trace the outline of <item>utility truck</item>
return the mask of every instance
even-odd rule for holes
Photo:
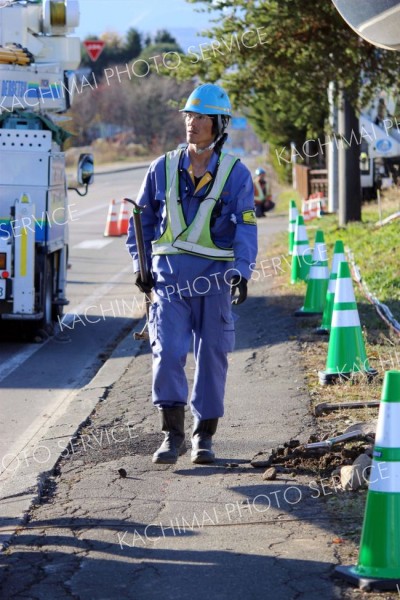
[[[68,205],[68,192],[63,145],[69,134],[61,125],[66,118],[61,115],[71,106],[75,77],[74,71],[80,63],[80,39],[69,35],[79,23],[79,8],[77,0],[0,0],[0,320],[25,320],[31,322],[33,330],[50,328],[68,302],[66,295],[66,277],[68,261],[68,221],[73,218],[72,205]],[[82,154],[79,159],[77,179],[79,184],[85,186],[82,192],[75,188],[80,195],[85,195],[93,178],[93,157],[89,154]]]
[[[393,121],[389,118],[379,125],[371,121],[367,115],[361,113],[360,120],[360,138],[361,142],[360,151],[360,162],[361,184],[363,196],[364,200],[376,199],[377,190],[387,187],[398,181],[400,169],[400,134],[397,128],[392,127]]]

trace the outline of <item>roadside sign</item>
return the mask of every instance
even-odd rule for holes
[[[83,44],[90,58],[93,62],[97,60],[99,57],[105,45],[105,42],[101,40],[87,40],[83,42]]]

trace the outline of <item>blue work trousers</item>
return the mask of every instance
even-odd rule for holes
[[[227,353],[233,350],[235,341],[234,322],[231,310],[230,292],[207,296],[185,297],[169,300],[159,296],[150,308],[149,321],[149,334],[153,357],[153,403],[159,407],[170,407],[174,405],[187,403],[188,395],[188,384],[184,369],[192,340],[196,366],[191,401],[191,410],[195,418],[202,420],[222,417],[224,413],[224,395],[228,364]]]

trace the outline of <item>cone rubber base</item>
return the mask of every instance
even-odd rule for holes
[[[328,336],[330,335],[330,331],[327,329],[320,327],[316,329],[315,328],[314,333],[320,335],[324,335]]]
[[[370,369],[366,371],[355,371],[336,373],[330,373],[323,371],[318,372],[319,383],[322,385],[334,384],[339,380],[350,380],[353,374],[360,374],[367,377],[367,381],[371,382],[373,378],[378,374],[378,371],[374,369]]]
[[[338,566],[334,568],[336,575],[355,585],[360,589],[365,591],[376,590],[391,590],[398,591],[398,587],[400,584],[400,579],[386,579],[371,578],[359,575],[355,566]]]
[[[294,316],[298,316],[296,317],[302,316],[306,317],[308,316],[312,317],[313,316],[318,316],[322,314],[322,310],[321,312],[310,311],[304,310],[304,307],[301,308],[295,311]]]

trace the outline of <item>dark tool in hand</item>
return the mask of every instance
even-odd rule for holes
[[[150,289],[153,282],[152,277],[148,269],[143,233],[141,218],[141,214],[144,207],[139,206],[136,202],[128,198],[124,198],[124,202],[130,202],[133,206],[133,220],[137,251],[138,253],[140,273],[140,282],[143,287]],[[133,335],[134,339],[149,339],[148,329],[149,307],[151,303],[151,292],[145,292],[146,323],[141,332],[135,332]]]

